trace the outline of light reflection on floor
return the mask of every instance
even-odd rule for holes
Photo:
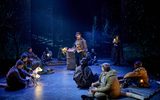
[[[86,90],[82,90],[77,88],[77,86],[73,80],[73,75],[74,71],[67,70],[66,66],[50,66],[50,68],[52,68],[56,71],[54,72],[56,73],[52,74],[41,75],[41,79],[39,80],[38,85],[37,87],[33,87],[17,91],[13,92],[10,92],[6,91],[2,88],[0,88],[0,100],[11,100],[9,99],[16,100],[81,100],[81,97],[79,97],[83,94],[87,94],[88,91]],[[118,71],[118,75],[121,76],[122,76],[126,73],[131,70],[129,67],[112,66],[112,68],[116,69]],[[89,67],[93,70],[93,74],[94,73],[100,74],[101,70],[101,67],[99,66],[91,66]],[[0,82],[5,80],[3,79],[3,77],[1,80],[0,78]]]

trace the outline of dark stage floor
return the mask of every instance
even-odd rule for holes
[[[0,100],[81,100],[81,95],[83,94],[87,94],[88,91],[86,90],[78,89],[77,86],[73,80],[73,75],[74,71],[70,71],[66,69],[66,66],[49,66],[55,70],[55,73],[53,74],[42,75],[37,87],[33,87],[13,92],[5,91],[4,88],[0,88]],[[118,72],[118,76],[122,76],[129,71],[131,71],[131,67],[121,66],[112,66],[112,68],[116,69]],[[96,73],[100,74],[101,70],[101,67],[97,65],[98,66],[94,65],[95,66],[90,66],[92,69],[94,73]],[[100,64],[104,62],[110,62],[111,64],[110,60],[100,60],[99,62]],[[152,98],[152,99],[156,100],[157,97],[157,100],[160,96],[158,93],[157,95]],[[5,78],[1,78],[0,81],[1,83],[5,82]],[[123,100],[131,100],[131,98],[123,98]]]

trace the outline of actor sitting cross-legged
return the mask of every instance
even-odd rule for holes
[[[20,58],[21,61],[23,61],[24,65],[23,69],[30,73],[32,72],[32,68],[28,61],[28,55],[24,53],[23,53]]]
[[[9,71],[6,76],[7,84],[8,85],[7,89],[12,90],[16,90],[24,88],[29,84],[29,79],[26,79],[27,75],[29,77],[33,77],[31,75],[24,70],[23,71],[24,62],[20,60],[19,59],[16,63],[16,65],[12,67]]]
[[[25,53],[27,54],[29,59],[32,60],[40,60],[38,57],[33,51],[31,47],[29,47],[27,52]]]
[[[141,61],[136,61],[134,64],[134,68],[136,69],[132,72],[127,73],[124,77],[124,83],[122,85],[123,88],[125,88],[129,86],[145,87],[149,87],[149,82],[148,75],[146,70],[143,66]]]
[[[42,59],[42,63],[45,65],[47,65],[45,64],[49,62],[52,61],[52,51],[48,49],[50,48],[45,48],[47,49],[43,52],[41,59]]]
[[[43,70],[44,66],[42,65],[42,61],[41,60],[37,55],[33,53],[33,51],[31,47],[29,47],[27,52],[22,53],[25,54],[28,56],[27,66],[30,66],[32,69],[37,66],[35,66],[38,62]]]
[[[93,100],[94,97],[97,100],[107,100],[109,98],[114,99],[112,98],[116,98],[120,96],[120,87],[118,79],[116,73],[116,71],[111,69],[110,66],[111,65],[107,63],[103,63],[105,64],[102,64],[102,72],[99,78],[99,81],[98,81],[94,83],[92,83],[92,87],[90,88],[90,92],[91,91],[89,95],[82,95],[82,99],[84,100],[88,100],[89,99]]]
[[[41,63],[41,61],[39,57],[34,53],[31,47],[29,47],[27,52],[23,52],[28,56],[28,65],[29,63],[32,67],[33,65],[33,64],[38,62]]]

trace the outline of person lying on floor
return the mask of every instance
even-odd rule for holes
[[[88,59],[86,58],[82,58],[81,63],[80,61],[80,66],[77,67],[74,73],[73,79],[76,83],[78,86],[78,88],[89,88],[90,87],[92,82],[93,82],[95,77],[94,76],[91,69],[88,67]]]
[[[124,77],[124,83],[122,85],[123,88],[125,88],[129,86],[145,87],[149,87],[149,80],[148,75],[146,70],[143,66],[141,61],[136,61],[134,64],[135,71],[134,69],[133,72],[131,72],[127,73]]]
[[[8,85],[7,89],[12,90],[16,90],[24,88],[29,84],[29,80],[31,79],[26,79],[27,76],[30,77],[34,78],[31,76],[31,75],[24,70],[23,71],[24,62],[20,60],[19,59],[16,63],[16,65],[12,67],[9,71],[6,76],[7,85]]]
[[[99,81],[98,81],[94,83],[92,83],[92,84],[89,91],[90,91],[88,95],[83,95],[81,96],[83,100],[87,100],[89,99],[93,100],[95,98],[97,100],[106,100],[110,98],[110,99],[117,98],[119,97],[121,93],[120,90],[120,86],[117,76],[117,72],[114,70],[110,68],[110,64],[109,63],[106,63],[102,64],[102,72],[99,78]]]

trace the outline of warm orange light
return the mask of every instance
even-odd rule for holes
[[[36,86],[34,90],[36,91],[34,91],[35,97],[34,95],[35,99],[36,100],[42,100],[43,85],[42,87],[42,85],[44,84],[40,84]]]
[[[140,83],[144,83],[144,80],[142,79],[140,79]]]

